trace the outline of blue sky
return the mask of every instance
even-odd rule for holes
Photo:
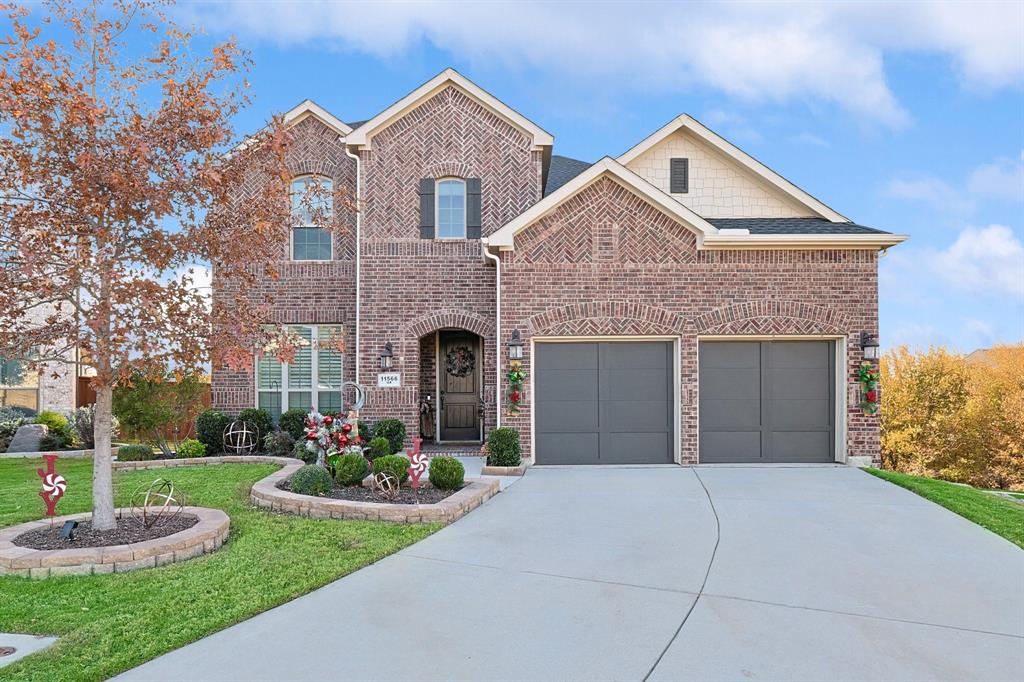
[[[284,112],[308,96],[345,121],[366,119],[446,67],[455,68],[553,134],[556,153],[591,161],[623,152],[677,114],[687,112],[843,214],[866,225],[911,235],[911,240],[891,250],[880,262],[882,346],[943,344],[962,350],[1024,340],[1024,3],[889,3],[775,4],[555,3],[517,4],[236,2],[186,4],[176,9],[182,19],[203,26],[210,41],[234,35],[252,52],[255,105],[238,119],[240,130],[255,129],[273,112]]]

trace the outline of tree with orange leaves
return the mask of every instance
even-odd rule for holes
[[[172,23],[152,3],[124,0],[105,5],[54,0],[45,6],[46,15],[37,19],[22,7],[3,5],[9,27],[0,52],[0,355],[31,358],[36,364],[65,359],[75,348],[95,371],[96,407],[93,524],[97,529],[115,528],[111,464],[111,407],[113,387],[133,376],[195,371],[212,361],[251,362],[253,349],[274,333],[262,328],[267,302],[247,299],[245,291],[257,272],[274,272],[266,244],[287,240],[291,212],[284,161],[288,138],[280,118],[239,146],[230,121],[249,100],[244,73],[251,67],[248,55],[231,40],[204,54],[194,47],[191,34]],[[212,307],[208,292],[196,289],[193,266],[207,262],[220,277],[238,279],[236,300]],[[71,39],[61,42],[46,35],[51,32]]]

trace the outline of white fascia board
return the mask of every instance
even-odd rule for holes
[[[502,118],[532,137],[534,149],[553,146],[553,136],[463,76],[453,69],[448,68],[360,126],[346,140],[347,144],[371,149],[372,135],[451,84],[455,86]]]
[[[307,99],[284,114],[283,120],[286,125],[291,125],[299,122],[309,116],[313,116],[342,136],[348,136],[353,130],[350,126],[333,115],[311,100]]]
[[[693,231],[698,235],[698,242],[708,235],[717,234],[718,230],[703,218],[612,158],[604,157],[551,194],[489,236],[486,241],[488,246],[505,250],[514,249],[514,235],[555,210],[563,203],[606,175],[613,176],[617,181]]]
[[[869,249],[873,248],[884,249],[898,244],[908,239],[908,235],[900,235],[883,233],[855,234],[725,234],[721,233],[705,236],[701,248],[708,249]]]
[[[772,170],[688,115],[684,113],[667,124],[618,157],[618,161],[625,165],[679,129],[684,129],[694,134],[698,138],[724,154],[784,194],[820,216],[832,222],[851,222],[850,220]]]

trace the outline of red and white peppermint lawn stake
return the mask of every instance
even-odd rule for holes
[[[411,465],[407,470],[411,478],[411,485],[414,489],[418,489],[420,477],[429,469],[429,462],[426,454],[421,452],[420,448],[422,441],[418,436],[412,439],[415,448],[408,449],[407,451],[410,456]]]
[[[38,494],[43,500],[46,506],[46,516],[55,516],[55,506],[64,494],[66,490],[67,483],[63,476],[55,473],[54,467],[54,463],[58,456],[52,454],[42,455],[47,464],[47,470],[37,469],[37,473],[43,480],[42,490]]]

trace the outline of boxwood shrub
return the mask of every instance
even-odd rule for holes
[[[487,447],[488,451],[487,464],[491,466],[500,466],[515,467],[521,463],[521,449],[519,431],[508,427],[500,427],[489,432],[487,439]]]
[[[249,408],[239,412],[238,419],[249,423],[258,429],[257,440],[257,450],[263,450],[263,440],[273,429],[273,420],[270,414],[265,410],[257,408]]]
[[[264,450],[268,455],[286,457],[291,456],[293,449],[295,440],[289,433],[283,430],[275,430],[264,437]]]
[[[320,496],[328,494],[333,489],[333,482],[330,474],[326,468],[315,465],[306,465],[296,471],[291,480],[291,490],[298,494]]]
[[[304,437],[306,432],[305,423],[307,411],[299,408],[294,408],[286,411],[279,417],[279,426],[281,430],[290,434],[293,440],[298,440]]]
[[[178,446],[176,453],[176,457],[181,458],[193,458],[206,456],[206,445],[195,439],[184,439]]]
[[[398,453],[402,448],[406,434],[406,429],[404,424],[401,420],[395,419],[385,419],[376,423],[373,428],[373,435],[377,438],[384,438],[388,441],[390,448],[389,454]]]
[[[391,454],[389,441],[385,438],[381,437],[377,437],[370,440],[365,452],[366,456],[372,461],[384,456]]]
[[[223,433],[231,421],[230,417],[216,410],[208,409],[198,415],[196,419],[196,435],[198,440],[205,445],[207,454],[211,455],[223,452]]]
[[[464,485],[465,468],[456,458],[448,456],[439,456],[430,460],[429,473],[429,480],[434,487],[446,490],[454,490],[460,488]]]
[[[369,466],[365,458],[361,454],[351,453],[342,456],[339,460],[335,468],[335,479],[339,485],[348,486],[359,485],[369,472]]]
[[[118,461],[146,461],[156,459],[156,455],[150,446],[134,444],[121,446],[118,449],[117,457]]]
[[[405,456],[392,454],[376,458],[373,462],[374,472],[388,471],[397,477],[402,484],[406,483],[409,477],[408,470],[411,461]]]

